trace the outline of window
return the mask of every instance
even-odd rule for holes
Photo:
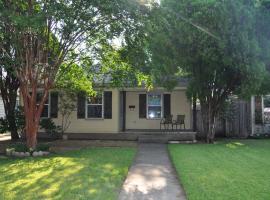
[[[45,102],[41,116],[41,118],[49,118],[50,114],[49,111],[50,113],[50,103],[49,105],[50,99],[50,92],[49,95],[46,101]],[[37,104],[38,106],[42,98],[43,94],[41,91],[39,92],[37,92]]]
[[[148,94],[147,97],[147,118],[152,119],[160,119],[162,116],[162,95],[160,94]]]
[[[96,96],[88,97],[86,101],[86,112],[87,118],[103,118],[103,94],[98,92]]]

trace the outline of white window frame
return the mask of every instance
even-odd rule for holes
[[[41,119],[46,119],[50,118],[50,112],[51,108],[50,110],[51,106],[51,93],[49,90],[48,97],[48,103],[44,103],[43,109],[44,109],[44,106],[47,105],[48,105],[48,116],[43,117],[45,116],[41,116]],[[37,94],[41,92],[42,92],[42,90],[38,90],[40,91],[37,91]],[[39,105],[38,103],[37,105]]]
[[[104,92],[101,92],[102,102],[102,104],[94,104],[88,103],[88,97],[86,98],[85,103],[85,118],[88,119],[104,119]],[[93,106],[97,105],[95,106],[101,105],[102,107],[102,116],[100,117],[88,117],[88,105],[93,105]]]
[[[152,120],[159,120],[163,118],[163,94],[161,93],[149,93],[145,94],[147,95],[146,110],[146,115],[147,119]],[[156,107],[161,107],[161,116],[157,118],[150,118],[148,113],[149,107],[149,106]],[[160,105],[149,105],[148,103],[149,95],[160,95]]]

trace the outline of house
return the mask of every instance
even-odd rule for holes
[[[5,112],[3,100],[1,96],[0,97],[0,118],[5,118]]]
[[[118,135],[125,139],[128,133],[130,138],[134,138],[130,135],[137,135],[133,133],[151,132],[156,133],[161,133],[165,131],[160,131],[160,122],[163,117],[172,114],[175,120],[177,115],[185,115],[185,128],[184,132],[186,132],[192,128],[192,113],[191,104],[186,95],[187,83],[183,81],[178,84],[171,92],[162,87],[158,87],[148,92],[145,88],[136,87],[128,88],[103,88],[96,91],[99,91],[95,97],[86,97],[83,95],[78,95],[75,104],[77,105],[70,117],[70,125],[66,131],[68,138],[94,138],[96,139],[105,136],[110,138],[111,135]],[[60,125],[62,119],[58,112],[59,99],[56,92],[50,92],[48,100],[45,104],[42,116],[44,118],[48,117],[52,118],[56,125]],[[195,139],[195,133],[191,136]]]
[[[263,96],[252,96],[251,99],[251,135],[257,135],[270,134],[270,95],[265,95]]]

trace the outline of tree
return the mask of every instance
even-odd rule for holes
[[[270,80],[270,28],[269,24],[270,18],[270,1],[266,0],[261,0],[260,2],[259,0],[258,10],[257,14],[256,33],[258,37],[259,43],[263,53],[261,54],[260,55],[260,59],[265,63],[267,71],[265,74],[263,83],[260,89],[256,94],[260,95],[261,94],[269,94],[270,92],[270,86],[269,88]]]
[[[70,117],[72,113],[76,108],[76,98],[78,93],[83,92],[89,95],[95,95],[95,93],[92,86],[93,80],[92,74],[89,74],[88,71],[92,66],[87,58],[84,64],[87,66],[80,66],[76,64],[73,64],[69,66],[65,65],[61,65],[61,66],[56,77],[55,88],[58,92],[59,100],[58,105],[58,111],[61,117],[61,130],[62,136],[69,127],[71,123]]]
[[[178,1],[174,0],[169,0],[161,2],[160,11],[162,15],[162,20],[154,24],[149,39],[149,47],[151,54],[152,66],[156,79],[162,83],[168,79],[173,80],[184,74],[190,78],[188,93],[190,97],[196,95],[200,102],[204,129],[208,143],[213,143],[215,135],[215,121],[225,102],[229,95],[234,94],[245,94],[246,96],[253,93],[260,88],[264,75],[265,69],[265,65],[260,59],[261,51],[255,29],[256,25],[256,14],[258,10],[254,1],[246,1],[242,0],[236,1],[230,0],[226,1],[218,0],[211,1],[185,0]]]
[[[25,131],[26,131],[27,146],[30,148],[35,148],[37,142],[36,138],[41,114],[50,89],[54,88],[55,79],[60,67],[63,63],[69,66],[73,63],[78,62],[78,59],[83,52],[79,51],[85,48],[83,43],[98,44],[100,40],[111,38],[118,35],[122,32],[121,27],[127,28],[132,25],[134,15],[140,11],[141,7],[135,3],[119,0],[115,2],[107,0],[96,0],[90,1],[86,0],[74,1],[60,1],[48,0],[37,1],[33,0],[23,1],[17,0],[12,2],[14,6],[4,12],[4,16],[12,18],[11,25],[13,29],[14,40],[20,47],[16,57],[21,59],[15,69],[16,75],[19,80],[20,86],[20,92],[23,100],[26,125]],[[36,101],[37,92],[41,87],[43,91],[40,102]]]
[[[16,122],[16,118],[15,113],[17,96],[19,85],[19,81],[16,76],[14,69],[18,62],[16,56],[18,52],[16,43],[13,42],[13,29],[11,25],[10,26],[11,21],[10,17],[3,17],[2,13],[3,13],[7,10],[11,9],[12,5],[12,1],[7,0],[0,1],[0,89],[5,111],[8,129],[10,131],[12,140],[19,139]]]
[[[77,96],[73,94],[75,93],[70,93],[69,91],[65,92],[64,91],[60,91],[59,94],[59,105],[58,109],[61,117],[61,132],[63,136],[64,134],[69,127],[71,123],[71,122],[70,118],[72,113],[76,108],[75,102]]]

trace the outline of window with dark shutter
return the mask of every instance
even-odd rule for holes
[[[171,115],[171,95],[169,94],[164,94],[163,99],[164,114],[164,117]]]
[[[139,94],[139,118],[146,118],[146,94]]]
[[[57,118],[58,116],[58,92],[51,92],[50,95],[50,117],[53,118]]]
[[[51,117],[49,115],[49,111],[50,107],[49,109],[50,99],[50,94],[49,92],[48,97],[47,99],[44,103],[43,109],[41,114],[41,118],[47,118]],[[39,91],[38,90],[36,100],[38,106],[40,102],[44,94],[43,95],[43,91]]]
[[[85,104],[86,106],[85,94],[81,92],[77,95],[77,118],[80,119],[84,119],[85,117]]]
[[[86,118],[91,119],[99,119],[103,118],[103,94],[99,92],[96,92],[98,93],[94,96],[91,96],[87,97],[86,106]]]
[[[148,94],[147,97],[147,118],[150,119],[160,119],[162,116],[162,95],[160,94]]]
[[[110,91],[105,91],[104,94],[104,118],[107,119],[112,119],[112,92]]]

